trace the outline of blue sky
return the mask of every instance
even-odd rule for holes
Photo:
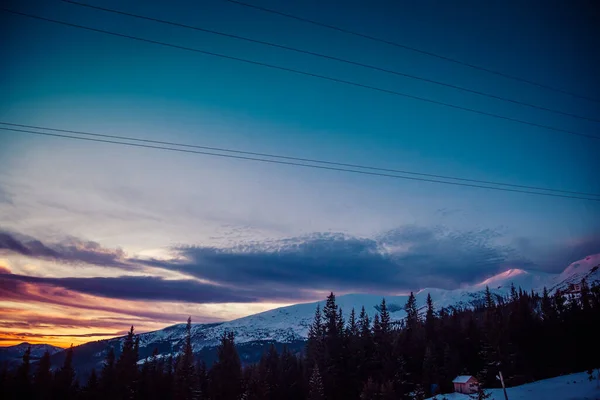
[[[557,272],[573,261],[599,251],[600,202],[545,197],[198,156],[75,141],[0,131],[0,227],[3,233],[0,262],[28,288],[5,300],[4,307],[22,308],[34,301],[24,293],[39,285],[125,301],[132,300],[97,290],[103,279],[146,279],[148,287],[163,285],[162,280],[181,280],[183,286],[222,284],[248,293],[229,298],[247,308],[206,305],[208,299],[157,295],[155,300],[175,315],[190,313],[204,320],[227,318],[263,308],[317,297],[326,290],[391,292],[435,285],[448,288],[482,279],[511,266]],[[247,64],[66,27],[0,12],[2,31],[0,121],[222,147],[576,191],[600,193],[598,141],[501,120],[397,96]],[[590,97],[600,97],[598,13],[583,2],[389,2],[284,2],[252,0],[256,4],[401,43]],[[226,32],[366,63],[596,119],[600,104],[485,73],[441,60],[222,1],[126,2],[89,0],[91,4]],[[600,137],[600,123],[558,115],[346,64],[94,10],[65,2],[10,1],[9,8],[35,15],[339,78]],[[112,266],[69,253],[58,257],[66,247],[113,255],[128,265]],[[35,252],[37,240],[57,253]]]

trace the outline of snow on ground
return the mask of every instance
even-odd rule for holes
[[[597,380],[590,382],[587,373],[583,372],[538,381],[524,385],[507,388],[508,400],[600,400],[600,389],[597,385]],[[448,394],[435,396],[438,400],[442,400],[444,397],[448,400],[471,400],[468,395],[456,393],[450,393]],[[490,389],[489,391],[492,395],[489,400],[504,400],[504,395],[502,389]]]

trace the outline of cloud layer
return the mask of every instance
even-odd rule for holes
[[[0,252],[65,263],[89,264],[144,273],[148,276],[88,277],[36,277],[13,274],[0,275],[0,286],[5,293],[9,287],[16,291],[19,284],[61,288],[80,293],[124,300],[164,301],[196,303],[250,303],[264,301],[295,301],[313,299],[317,292],[332,290],[338,292],[372,292],[389,293],[431,287],[450,289],[479,281],[510,268],[545,268],[535,260],[540,250],[524,240],[513,245],[502,244],[503,234],[498,230],[453,231],[438,227],[433,228],[406,226],[385,233],[373,238],[364,238],[341,234],[324,233],[273,241],[267,241],[222,248],[199,246],[179,246],[170,249],[173,257],[169,260],[135,257],[128,257],[121,249],[107,249],[96,243],[72,238],[56,243],[44,243],[37,239],[7,232],[0,232]],[[573,261],[600,250],[600,239],[592,237],[554,249],[552,257],[561,263],[560,270]],[[178,272],[184,276],[180,279],[168,279],[151,275],[159,270]],[[557,262],[549,263],[548,271],[557,272]]]
[[[472,283],[499,272],[509,265],[526,265],[532,263],[519,255],[513,248],[493,243],[497,233],[490,231],[460,232],[447,232],[441,229],[407,227],[388,232],[375,239],[361,238],[338,234],[319,234],[272,243],[225,249],[195,246],[178,247],[173,249],[178,258],[174,261],[154,260],[135,260],[134,262],[160,268],[179,271],[196,277],[227,284],[269,292],[269,288],[286,288],[291,291],[304,288],[345,291],[380,291],[387,292],[431,287],[452,288],[464,283]]]

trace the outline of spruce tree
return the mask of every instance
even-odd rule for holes
[[[360,333],[361,338],[366,339],[370,338],[371,334],[371,323],[369,319],[368,315],[365,310],[364,306],[362,306],[361,311],[359,315],[359,322],[358,322]]]
[[[73,366],[73,345],[67,350],[63,365],[56,373],[54,380],[54,398],[63,400],[74,399],[76,395],[75,382],[75,372]]]
[[[30,364],[31,346],[28,346],[24,353],[22,357],[22,362],[16,372],[14,390],[19,398],[31,398],[32,391],[30,379]]]
[[[323,319],[320,307],[321,306],[317,304],[313,321],[309,327],[306,351],[307,361],[311,366],[315,364],[322,364],[322,360],[324,351],[324,334]]]
[[[312,370],[312,373],[309,382],[309,391],[308,400],[324,400],[325,398],[323,383],[321,375],[319,369],[318,365],[315,365]]]
[[[381,385],[380,394],[380,399],[383,400],[394,400],[398,399],[398,397],[394,389],[394,384],[390,381],[386,381]]]
[[[352,308],[349,318],[346,330],[346,336],[356,338],[358,338],[360,333],[358,323],[356,319],[355,310],[356,309]]]
[[[384,337],[387,337],[391,330],[391,319],[386,303],[385,298],[383,298],[380,304],[380,308],[379,313],[380,315],[381,333]]]
[[[202,359],[198,364],[197,369],[198,380],[199,384],[200,398],[203,399],[209,399],[208,380],[208,372],[206,364]]]
[[[106,357],[104,361],[104,365],[102,369],[99,382],[101,397],[108,399],[114,399],[117,394],[116,389],[117,377],[116,379],[115,357],[115,353],[113,348],[111,347],[108,352]]]
[[[122,350],[116,365],[117,389],[119,398],[125,400],[134,399],[136,396],[138,373],[137,360],[138,362],[138,355],[136,349],[136,342],[137,340],[134,334],[134,328],[132,325],[131,328],[123,342]]]
[[[268,397],[273,400],[281,398],[280,391],[279,377],[280,371],[280,360],[279,355],[273,343],[261,359],[261,370],[267,389],[269,395]]]
[[[299,360],[291,353],[287,347],[284,347],[280,357],[279,370],[279,390],[280,398],[292,400],[303,400],[307,397],[303,387],[303,378],[302,371],[300,367]]]
[[[221,338],[221,342],[217,350],[217,360],[210,371],[211,391],[212,395],[220,400],[238,400],[242,392],[242,371],[240,358],[234,343],[234,336],[233,332],[225,332]]]
[[[380,391],[381,387],[371,378],[369,378],[363,387],[362,391],[360,395],[360,400],[380,400],[380,395],[381,395]]]
[[[323,309],[324,329],[324,335],[329,338],[331,338],[339,336],[338,327],[338,308],[335,301],[335,296],[332,291],[327,298],[326,303]]]
[[[513,282],[511,282],[510,293],[510,297],[512,302],[516,302],[517,301],[519,297]]]
[[[83,390],[83,395],[82,397],[86,400],[100,400],[100,392],[99,381],[95,369],[92,369],[91,373],[85,386]]]
[[[427,311],[426,309],[425,326],[427,340],[432,340],[434,335],[435,323],[435,312],[432,299],[430,294],[427,295],[426,303]]]
[[[379,314],[375,314],[373,321],[373,336],[374,336],[376,340],[382,336],[382,331]]]
[[[419,323],[419,318],[417,305],[415,296],[413,292],[411,292],[405,306],[406,316],[406,325],[409,330],[413,330],[416,329]]]
[[[432,393],[432,385],[437,384],[437,368],[435,356],[434,352],[432,348],[432,344],[427,346],[424,357],[423,362],[422,380],[426,396],[430,396],[435,393]]]
[[[485,308],[488,310],[490,310],[494,308],[495,306],[495,302],[491,292],[488,286],[486,284],[485,295]]]
[[[191,341],[191,317],[189,317],[187,321],[186,330],[186,337],[184,346],[179,359],[175,373],[175,392],[174,396],[175,400],[194,400],[199,399],[200,393],[198,381],[198,377],[195,370],[194,356]]]
[[[541,307],[543,319],[547,320],[552,319],[555,315],[552,303],[552,300],[550,299],[548,291],[546,287],[544,285],[543,291]]]
[[[39,400],[46,400],[52,398],[52,389],[53,379],[51,369],[50,353],[46,351],[40,360],[36,371],[34,377],[34,384],[35,398]]]

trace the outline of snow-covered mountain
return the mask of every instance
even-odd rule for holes
[[[0,347],[0,363],[7,363],[7,365],[11,365],[20,363],[23,355],[29,346],[31,350],[30,356],[32,360],[40,359],[47,350],[51,356],[65,350],[61,348],[46,344],[30,344],[25,342],[17,345],[4,347]]]
[[[325,300],[317,302],[305,303],[275,309],[226,322],[209,324],[193,324],[192,329],[192,340],[194,351],[207,360],[214,359],[215,348],[224,332],[234,332],[237,346],[243,361],[251,362],[259,358],[263,351],[271,344],[281,345],[285,344],[292,349],[300,350],[307,336],[309,326],[312,322],[317,304],[324,305]],[[511,284],[526,291],[534,290],[540,292],[545,286],[551,293],[559,289],[567,289],[569,284],[580,283],[583,278],[590,284],[600,283],[600,253],[571,264],[561,274],[553,274],[511,269],[476,284],[453,290],[430,288],[423,289],[415,293],[418,307],[424,310],[427,295],[431,294],[436,309],[452,307],[472,307],[483,300],[486,285],[496,297],[505,297],[510,294]],[[185,324],[178,324],[157,331],[139,334],[141,363],[157,348],[162,356],[178,353],[184,343],[185,333]],[[74,354],[74,360],[84,371],[99,366],[111,347],[119,354],[122,345],[123,338],[114,338],[78,346]],[[335,297],[346,318],[353,307],[358,314],[363,306],[370,317],[374,317],[384,296],[371,294],[348,294]],[[385,297],[392,321],[399,321],[405,317],[404,306],[408,298],[408,294]],[[60,365],[64,352],[53,356],[53,364]]]
[[[47,350],[51,356],[52,355],[64,350],[63,348],[58,347],[46,344],[31,344],[24,342],[17,345],[4,347],[0,347],[0,356],[15,356],[19,358],[22,356],[29,346],[31,348],[30,357],[33,359],[41,358]]]
[[[519,269],[510,269],[477,284],[454,290],[427,288],[415,293],[418,307],[424,308],[427,295],[430,293],[436,309],[452,307],[472,307],[483,300],[486,285],[496,297],[504,297],[510,294],[511,284],[526,291],[534,290],[540,292],[545,286],[552,293],[558,289],[565,290],[570,283],[580,283],[583,278],[590,284],[596,282],[600,283],[600,253],[571,264],[560,274],[553,274],[538,272],[530,272]],[[325,300],[317,302],[299,304],[279,308],[222,323],[212,324],[195,324],[192,328],[192,335],[194,350],[199,351],[203,348],[217,345],[220,337],[225,332],[231,331],[235,333],[236,343],[249,343],[259,341],[270,341],[282,343],[290,343],[306,339],[309,326],[312,322],[317,304],[324,305]],[[162,348],[170,348],[172,352],[178,351],[183,342],[185,331],[185,324],[178,324],[159,331],[140,334],[140,346],[149,347],[160,342]],[[383,296],[368,294],[349,294],[336,297],[336,301],[347,318],[352,308],[358,313],[363,306],[372,319],[377,312]],[[407,295],[385,296],[392,321],[399,321],[405,317],[404,305],[408,299]]]

